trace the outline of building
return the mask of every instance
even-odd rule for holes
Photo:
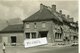
[[[40,10],[35,13],[29,17],[24,20],[23,21],[23,25],[18,25],[14,26],[16,25],[10,26],[9,26],[1,31],[0,32],[1,39],[2,41],[0,42],[5,42],[10,44],[15,43],[18,45],[18,42],[20,44],[21,43],[22,44],[25,39],[30,39],[39,38],[46,37],[48,42],[49,43],[56,44],[60,44],[67,43],[65,44],[73,42],[75,38],[75,41],[78,41],[78,23],[74,22],[72,17],[71,19],[69,15],[66,16],[66,15],[62,13],[62,10],[59,11],[59,13],[56,9],[56,5],[52,5],[52,7],[49,7],[42,4],[40,4]],[[76,36],[76,38],[73,37]],[[7,36],[8,38],[6,38]],[[8,39],[8,41],[6,40]]]
[[[72,38],[70,38],[74,36],[72,35],[71,37],[71,34],[74,34],[72,33],[71,32],[74,31],[75,35],[78,36],[78,32],[79,31],[75,32],[77,28],[73,26],[70,25],[72,24],[70,23],[76,23],[72,20],[74,19],[69,17],[71,16],[67,15],[66,17],[66,15],[62,13],[62,10],[58,11],[60,12],[56,11],[56,5],[52,5],[52,8],[49,7],[42,4],[40,4],[40,10],[35,13],[29,17],[27,19],[23,20],[24,26],[24,33],[27,39],[28,38],[38,38],[47,37],[48,43],[55,43],[60,44],[61,42],[61,44],[65,42],[66,40],[67,44],[69,42],[70,43],[74,40],[71,41]],[[72,28],[73,27],[75,28],[75,30]],[[70,32],[70,28],[72,31]],[[75,24],[73,25],[77,26]]]
[[[8,45],[23,45],[24,37],[23,24],[18,24],[16,25],[10,25],[5,28],[1,31],[0,32],[0,43],[1,43],[5,42],[7,46]],[[18,44],[15,44],[16,43]]]

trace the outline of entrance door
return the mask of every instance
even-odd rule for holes
[[[39,33],[39,37],[47,37],[48,31],[40,31]]]
[[[2,37],[2,41],[4,44],[4,41],[6,45],[8,42],[8,37]]]
[[[16,43],[16,36],[11,36],[11,43]]]

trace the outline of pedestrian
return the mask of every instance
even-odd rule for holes
[[[5,41],[3,44],[3,53],[5,53]]]

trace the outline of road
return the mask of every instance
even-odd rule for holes
[[[39,47],[27,48],[26,49],[23,47],[6,47],[6,53],[78,53],[78,47],[74,47],[76,46],[72,47]],[[0,48],[0,53],[3,53],[1,46]]]
[[[54,48],[56,49],[52,48],[48,50],[40,51],[35,53],[78,53],[78,47],[62,47],[60,48]]]

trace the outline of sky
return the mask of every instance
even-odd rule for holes
[[[52,4],[55,4],[57,7],[57,11],[62,10],[64,14],[68,15],[69,13],[70,17],[73,17],[75,22],[76,21],[78,20],[78,1],[76,0],[55,0],[57,1],[53,0],[0,0],[0,19],[7,20],[15,18],[21,18],[21,20],[23,20],[36,12],[40,9],[40,3],[45,4],[43,5],[50,6],[50,8]]]

